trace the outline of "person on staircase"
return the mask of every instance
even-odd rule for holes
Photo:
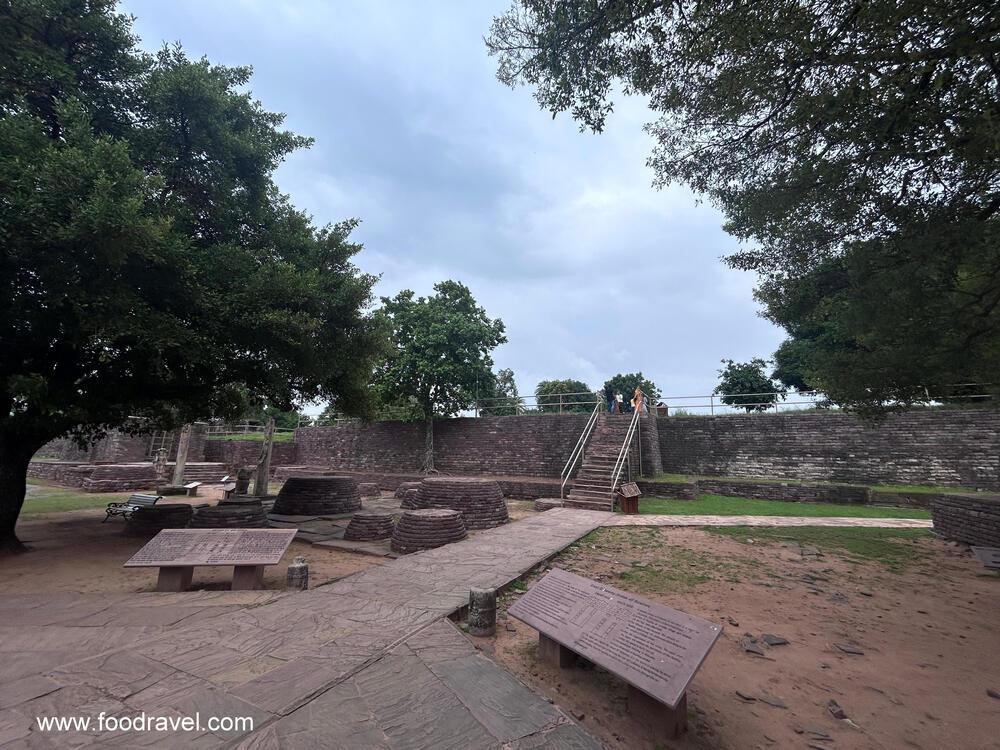
[[[604,387],[603,393],[605,398],[608,413],[614,413],[615,399],[614,389],[609,384]]]
[[[643,393],[640,387],[636,386],[631,403],[633,411],[638,412],[641,414],[648,413],[648,407]]]
[[[623,413],[623,397],[621,393],[616,393],[615,398],[614,413],[618,414]]]

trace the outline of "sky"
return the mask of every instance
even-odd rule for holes
[[[287,129],[316,139],[312,148],[295,153],[276,171],[276,183],[320,225],[353,217],[362,221],[352,238],[365,244],[355,263],[380,278],[375,294],[391,297],[404,288],[428,295],[435,282],[453,278],[466,284],[489,315],[505,322],[508,341],[494,352],[495,368],[512,368],[521,394],[530,394],[539,380],[575,378],[596,389],[615,373],[641,371],[667,395],[707,395],[717,383],[721,359],[769,358],[783,337],[781,330],[759,316],[753,296],[754,275],[726,268],[720,258],[739,247],[722,229],[722,215],[682,185],[656,191],[646,159],[654,145],[642,126],[653,118],[642,98],[618,98],[603,134],[584,133],[568,115],[553,116],[539,109],[529,88],[509,89],[495,80],[496,60],[489,57],[483,40],[493,17],[505,11],[509,2],[409,2],[288,0],[127,0],[121,8],[136,16],[135,30],[148,50],[179,40],[191,57],[207,56],[214,63],[254,66],[251,92],[270,111],[285,112]]]

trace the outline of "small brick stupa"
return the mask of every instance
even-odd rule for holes
[[[487,529],[509,522],[508,509],[498,482],[484,479],[455,477],[429,477],[422,481],[419,490],[419,505],[424,508],[446,508],[461,511],[467,529]]]
[[[318,477],[291,477],[285,481],[274,504],[273,513],[284,515],[297,515],[314,516],[347,514],[361,509],[361,498],[357,482],[353,477],[339,476],[322,476]]]
[[[391,545],[392,550],[405,554],[437,547],[464,539],[467,535],[461,512],[455,510],[435,508],[436,509],[421,509],[405,511],[393,530]]]

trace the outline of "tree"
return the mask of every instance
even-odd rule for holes
[[[177,46],[152,57],[137,50],[129,16],[116,13],[111,0],[12,0],[0,6],[0,345],[7,356],[0,357],[0,549],[23,550],[15,534],[29,459],[45,442],[67,433],[83,444],[139,415],[146,427],[166,428],[209,415],[236,419],[254,400],[290,410],[294,402],[326,397],[353,411],[364,411],[367,378],[378,340],[368,313],[374,277],[360,273],[350,262],[361,247],[348,241],[353,221],[318,230],[278,192],[270,176],[285,156],[310,141],[281,129],[282,116],[267,111],[245,92],[251,69],[188,60]]]
[[[269,418],[274,418],[276,427],[281,428],[293,428],[298,427],[303,416],[297,409],[283,410],[277,407],[267,404],[262,406],[258,405],[245,412],[242,419],[260,424],[266,424]]]
[[[724,367],[719,371],[720,381],[713,393],[721,395],[721,401],[726,404],[743,408],[749,413],[753,411],[765,411],[780,399],[784,399],[785,390],[781,385],[774,382],[766,373],[768,362],[758,357],[746,363],[738,363],[731,360],[722,360]]]
[[[641,372],[625,374],[618,373],[603,384],[602,390],[610,386],[614,393],[623,395],[623,405],[627,409],[635,390],[638,386],[651,402],[648,407],[652,408],[661,394],[656,385],[651,381],[645,378]]]
[[[592,411],[597,397],[583,381],[568,379],[564,380],[545,380],[538,383],[535,389],[536,400],[539,411],[543,413],[588,412]]]
[[[480,414],[484,416],[510,416],[517,415],[522,407],[516,384],[513,371],[507,367],[495,373],[486,388],[481,388],[478,400]]]
[[[836,401],[876,414],[890,406],[921,400],[941,386],[964,382],[994,383],[1000,362],[1000,23],[994,1],[972,0],[951,3],[791,0],[751,3],[626,0],[518,0],[507,14],[494,20],[487,45],[499,58],[498,76],[505,84],[530,84],[540,105],[553,113],[568,111],[585,127],[600,132],[611,110],[614,87],[648,97],[656,119],[647,128],[657,142],[650,160],[658,186],[683,181],[722,208],[727,231],[748,245],[726,259],[731,266],[759,273],[758,295],[768,318],[789,330],[812,384]]]
[[[797,339],[788,339],[780,344],[774,355],[774,369],[770,378],[779,382],[786,387],[801,392],[816,390],[807,381],[807,369],[809,365],[808,353],[809,347],[808,342]]]
[[[492,350],[505,341],[503,321],[489,319],[484,308],[478,305],[467,287],[457,281],[444,281],[434,285],[435,295],[417,298],[411,290],[404,290],[392,298],[383,297],[378,316],[389,338],[388,354],[376,367],[374,385],[382,404],[412,403],[425,424],[425,442],[424,471],[434,471],[433,440],[433,420],[435,416],[451,416],[474,405],[477,384],[492,382]]]

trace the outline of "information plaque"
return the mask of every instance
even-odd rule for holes
[[[641,691],[673,708],[681,701],[688,685],[722,631],[719,625],[560,569],[554,569],[538,581],[508,610],[509,614],[565,647],[617,675]]]
[[[296,534],[297,529],[163,529],[125,563],[123,567],[173,567],[196,566],[246,566],[273,565],[279,562]]]

